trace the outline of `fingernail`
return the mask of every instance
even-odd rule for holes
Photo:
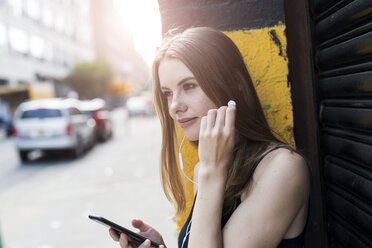
[[[149,239],[146,239],[144,243],[147,247],[148,244],[149,246],[150,244],[151,243]]]
[[[227,105],[230,106],[236,106],[236,102],[232,100],[230,100]]]

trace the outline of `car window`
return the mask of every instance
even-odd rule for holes
[[[62,111],[58,109],[37,109],[33,110],[28,110],[23,112],[21,116],[21,119],[38,118],[51,118],[62,117]]]
[[[74,107],[70,107],[72,108],[69,108],[69,111],[70,115],[81,115],[82,114],[80,110]]]
[[[84,110],[83,112],[82,110],[82,113],[89,116],[93,115],[95,111],[88,110]]]

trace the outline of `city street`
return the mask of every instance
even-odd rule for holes
[[[140,218],[155,227],[161,233],[168,247],[176,247],[176,226],[172,218],[173,210],[162,191],[159,176],[159,155],[161,139],[159,120],[155,117],[135,117],[128,119],[124,111],[114,111],[114,133],[113,138],[104,143],[99,143],[80,158],[76,159],[64,158],[64,156],[42,157],[25,164],[21,164],[12,140],[8,139],[0,140],[0,233],[4,248],[46,248],[119,247],[109,236],[107,228],[87,218],[88,213],[100,215],[117,223],[133,230],[130,224],[131,218]]]

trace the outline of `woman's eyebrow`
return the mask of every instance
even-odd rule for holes
[[[187,80],[192,80],[196,78],[193,77],[187,77],[183,79],[178,82],[177,85],[178,86],[182,85],[183,83],[189,81]],[[162,86],[161,85],[161,89],[163,90],[170,89],[168,87]]]
[[[193,77],[187,77],[183,79],[177,83],[177,87],[178,86],[189,80],[196,79]]]

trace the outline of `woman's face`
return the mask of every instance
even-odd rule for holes
[[[209,109],[216,109],[217,107],[207,96],[201,88],[195,78],[192,72],[178,59],[169,59],[167,58],[162,61],[159,66],[159,77],[161,90],[168,102],[169,114],[180,126],[183,129],[186,136],[190,141],[195,141],[199,139],[199,134],[201,118],[206,115]]]

